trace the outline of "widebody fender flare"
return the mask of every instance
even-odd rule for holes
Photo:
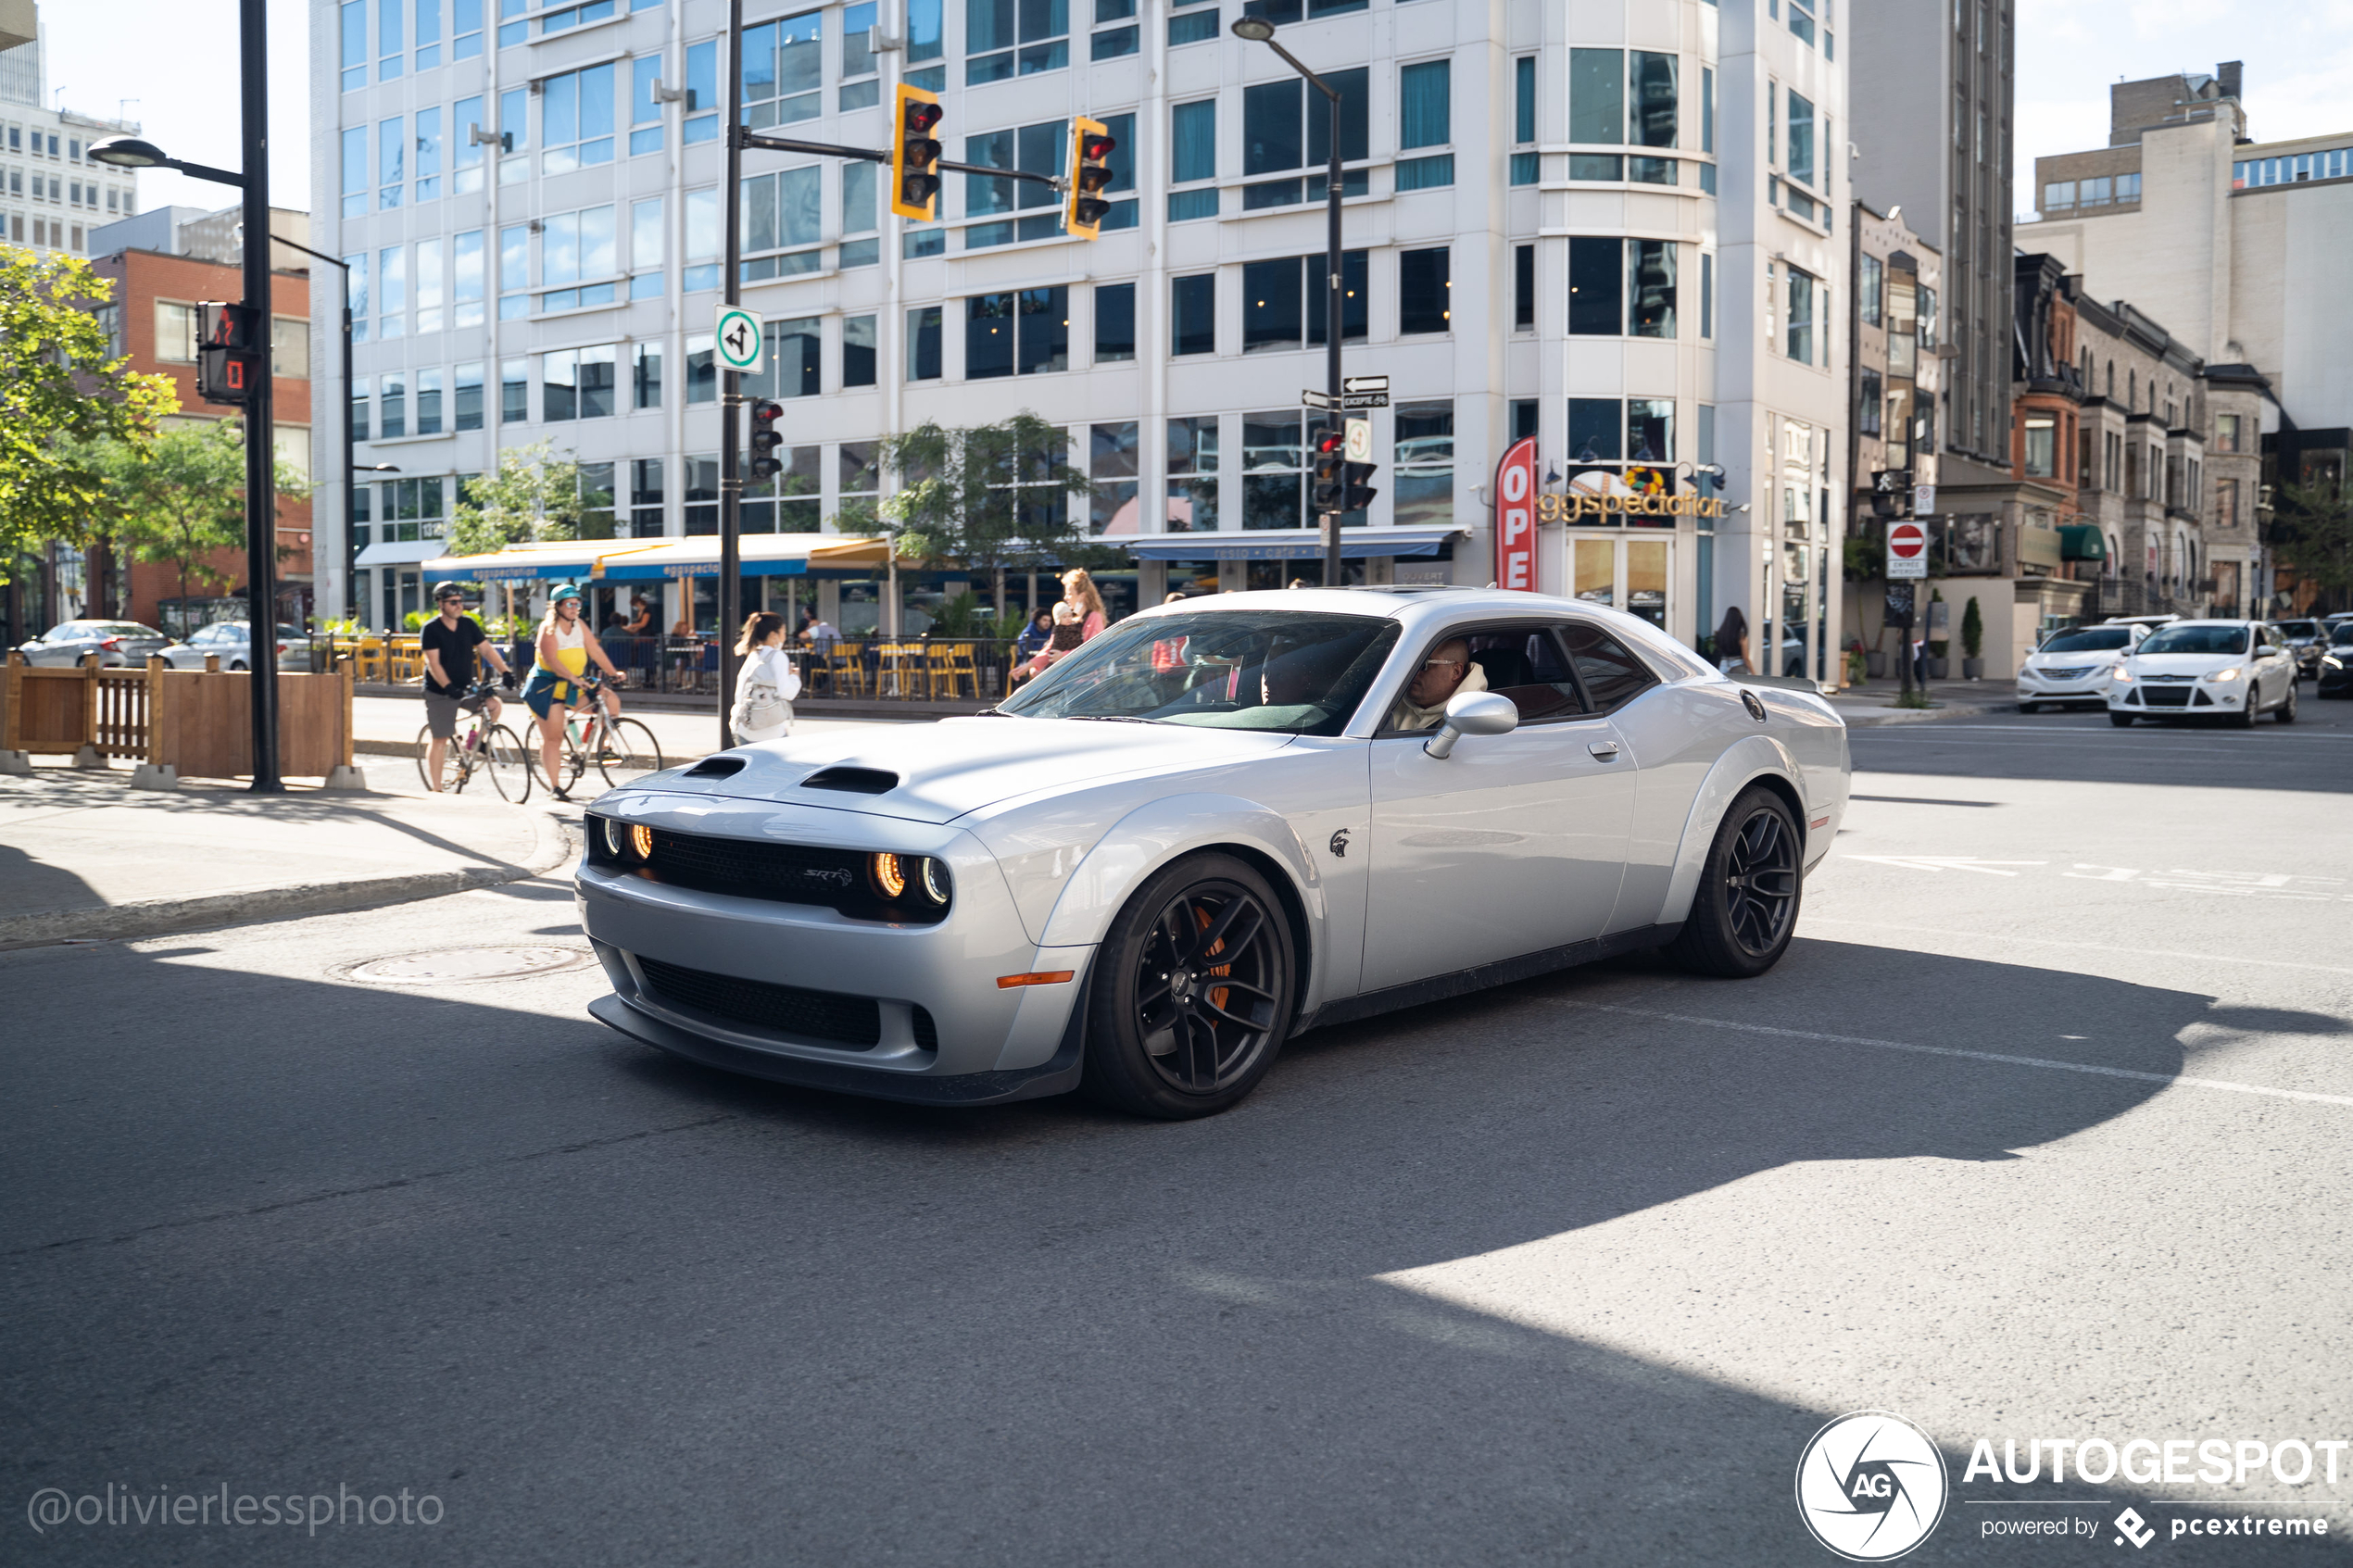
[[[1687,920],[1706,857],[1721,820],[1737,796],[1759,778],[1770,776],[1788,785],[1799,802],[1800,833],[1805,834],[1808,803],[1804,772],[1784,744],[1771,734],[1753,734],[1738,740],[1719,757],[1697,790],[1682,829],[1677,857],[1656,923],[1674,926]]]

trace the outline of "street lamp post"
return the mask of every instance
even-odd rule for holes
[[[1276,25],[1265,18],[1244,15],[1232,21],[1228,30],[1237,37],[1264,44],[1327,99],[1327,391],[1329,401],[1328,419],[1336,423],[1344,418],[1341,344],[1343,287],[1342,217],[1343,181],[1340,93],[1275,41]],[[1320,513],[1324,549],[1324,581],[1328,587],[1342,585],[1340,512]]]
[[[258,325],[263,370],[250,381],[245,404],[245,420],[248,623],[258,640],[275,636],[276,535],[273,374],[270,360],[273,321],[269,215],[268,111],[265,0],[239,0],[243,171],[233,172],[171,158],[153,144],[134,137],[109,137],[88,149],[94,161],[123,168],[163,167],[243,190],[243,301]],[[283,793],[279,763],[277,661],[257,658],[251,660],[249,696],[252,745],[252,793]]]
[[[342,308],[341,312],[340,372],[344,462],[344,596],[346,613],[358,614],[356,567],[356,485],[351,474],[364,468],[371,471],[399,471],[389,465],[358,465],[349,418],[349,391],[352,382],[353,321],[349,283],[350,264],[298,243],[272,237],[272,243],[281,244],[338,269],[341,274]]]

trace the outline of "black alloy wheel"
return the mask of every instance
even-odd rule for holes
[[[1691,911],[1676,938],[1665,949],[1670,960],[1692,972],[1730,978],[1758,975],[1777,963],[1792,938],[1802,897],[1802,841],[1794,815],[1780,794],[1759,784],[1743,792],[1722,820],[1705,861]]]
[[[1290,927],[1276,894],[1254,870],[1232,857],[1211,854],[1178,861],[1150,879],[1117,917],[1099,952],[1090,997],[1084,1088],[1092,1098],[1137,1114],[1172,1120],[1215,1114],[1242,1098],[1269,1068],[1291,1021],[1295,968]]]

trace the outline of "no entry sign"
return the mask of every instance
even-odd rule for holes
[[[1921,579],[1926,577],[1927,551],[1927,535],[1921,523],[1910,521],[1897,521],[1888,524],[1887,544],[1887,575],[1890,580]]]

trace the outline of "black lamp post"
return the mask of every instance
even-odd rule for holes
[[[271,635],[276,623],[276,538],[273,370],[269,362],[272,313],[269,198],[266,0],[239,0],[243,169],[235,173],[168,157],[154,144],[131,136],[107,139],[89,149],[94,161],[125,168],[161,167],[242,189],[244,200],[243,295],[262,335],[263,371],[249,385],[245,412],[248,621],[261,638]],[[249,699],[252,732],[252,793],[283,793],[279,763],[276,660],[251,659]]]
[[[1343,184],[1340,100],[1339,92],[1275,41],[1276,24],[1262,17],[1243,15],[1228,25],[1233,36],[1265,44],[1327,98],[1328,116],[1327,192],[1327,391],[1329,402],[1328,419],[1337,423],[1344,418],[1341,344],[1343,287],[1342,205]],[[1325,584],[1335,587],[1342,584],[1340,512],[1322,513]]]

